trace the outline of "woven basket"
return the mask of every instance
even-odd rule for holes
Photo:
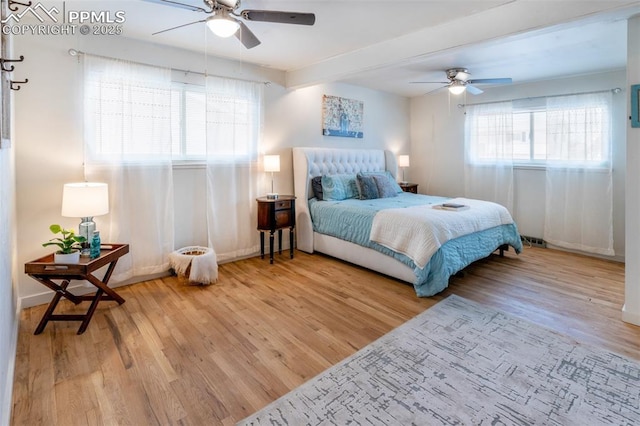
[[[210,249],[206,247],[196,246],[188,246],[190,247],[185,247],[175,251],[179,254],[184,255],[196,256],[205,254],[210,251]]]
[[[199,246],[188,246],[177,250],[170,254],[169,258],[171,266],[178,277],[182,281],[188,281],[189,284],[193,284],[208,285],[217,280],[217,263],[215,263],[215,254],[211,248]],[[195,280],[191,279],[191,269],[193,261],[198,256],[206,255],[214,256],[214,260],[215,270],[210,271],[210,278],[208,282],[202,282],[202,280]]]

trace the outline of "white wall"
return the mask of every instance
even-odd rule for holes
[[[11,401],[17,337],[17,293],[13,274],[14,224],[14,189],[13,166],[13,149],[0,149],[0,230],[0,290],[0,425],[9,424],[11,408]]]
[[[628,189],[627,194],[626,219],[627,253],[629,261],[625,265],[625,302],[622,315],[623,320],[640,326],[640,261],[640,241],[637,237],[640,233],[640,188],[638,184],[640,176],[640,129],[628,125],[627,142],[627,162],[628,170],[627,179]],[[627,85],[633,85],[640,84],[640,15],[635,15],[628,20],[627,62]],[[630,106],[631,102],[628,102],[628,115],[631,115]],[[627,93],[626,99],[630,100],[630,94]]]
[[[335,83],[293,90],[286,90],[280,87],[270,87],[267,93],[267,110],[265,116],[265,153],[281,154],[281,171],[276,177],[276,189],[281,193],[293,193],[293,182],[291,148],[303,146],[346,148],[369,148],[388,149],[397,153],[409,152],[409,100],[406,98],[355,86]],[[323,136],[321,131],[322,101],[323,94],[338,96],[364,101],[364,139],[359,139]]]
[[[624,217],[625,207],[626,129],[627,87],[625,70],[526,84],[517,84],[487,89],[482,95],[450,96],[445,89],[437,94],[411,99],[411,167],[409,171],[410,180],[419,184],[419,192],[440,195],[456,196],[464,194],[464,110],[456,106],[462,103],[477,103],[540,96],[612,89],[616,87],[623,89],[621,93],[613,95],[613,203],[614,247],[616,258],[623,259],[625,252],[625,228]],[[545,204],[545,175],[542,171],[527,169],[516,169],[515,174],[514,197],[514,216],[521,234],[541,238],[543,233]]]
[[[11,136],[10,144],[5,143],[0,151],[0,309],[0,425],[9,424],[11,414],[13,378],[17,345],[19,305],[16,286],[15,237],[15,190],[14,167],[14,150],[11,144],[15,142]],[[10,37],[6,42],[10,52],[12,43]],[[2,73],[1,79],[9,77],[8,73]],[[9,114],[12,111],[2,110],[2,115]],[[11,98],[13,93],[11,92],[2,94]]]
[[[18,223],[17,259],[19,265],[48,253],[40,244],[50,238],[48,225],[59,221],[64,227],[76,227],[79,220],[60,217],[62,185],[67,182],[83,180],[82,119],[80,92],[82,74],[78,59],[67,55],[70,47],[86,52],[175,68],[203,71],[205,62],[202,54],[123,39],[56,37],[26,37],[16,37],[16,52],[26,57],[19,76],[29,78],[29,84],[24,86],[16,98],[16,172]],[[281,155],[281,172],[275,174],[275,190],[282,194],[293,192],[291,147],[298,146],[385,148],[400,152],[409,151],[409,99],[345,84],[330,84],[289,91],[283,87],[284,73],[277,71],[220,59],[206,58],[207,69],[213,74],[272,83],[265,87],[264,138],[264,153]],[[176,248],[195,244],[206,245],[204,168],[175,168]],[[321,129],[321,103],[323,94],[335,95],[364,101],[364,140],[322,136]],[[51,296],[45,288],[23,274],[18,274],[20,296],[24,307],[47,302]],[[271,177],[264,175],[263,187],[266,193]],[[104,218],[96,217],[97,227]]]

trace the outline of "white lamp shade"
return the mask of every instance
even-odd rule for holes
[[[79,183],[73,183],[65,184],[63,190],[62,208],[61,215],[65,217],[75,217],[80,218],[97,216],[107,214],[109,211],[108,185],[104,183],[83,182]]]
[[[280,172],[280,156],[278,155],[264,155],[264,171],[267,172]]]
[[[399,155],[398,158],[398,166],[401,167],[410,167],[410,159],[409,155]]]
[[[206,24],[211,31],[216,35],[220,37],[225,38],[229,37],[235,34],[238,30],[240,25],[236,20],[224,14],[217,14],[210,18],[206,20]]]

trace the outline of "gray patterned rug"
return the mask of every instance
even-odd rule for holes
[[[578,425],[640,425],[640,363],[604,350],[580,344],[565,336],[457,296],[451,296],[239,423],[243,425]]]

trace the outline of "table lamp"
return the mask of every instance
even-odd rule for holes
[[[399,155],[398,158],[398,166],[403,169],[402,170],[402,181],[401,183],[405,184],[407,183],[405,179],[405,168],[411,167],[410,166],[410,160],[409,155]]]
[[[78,235],[85,237],[88,243],[91,239],[96,227],[93,217],[109,213],[108,185],[105,183],[82,182],[64,184],[61,214],[64,217],[76,217],[81,218]],[[82,254],[88,254],[88,244],[83,244]]]
[[[263,163],[265,172],[271,172],[271,192],[266,194],[268,199],[278,199],[278,194],[274,190],[274,185],[273,172],[280,172],[280,155],[264,155]]]

